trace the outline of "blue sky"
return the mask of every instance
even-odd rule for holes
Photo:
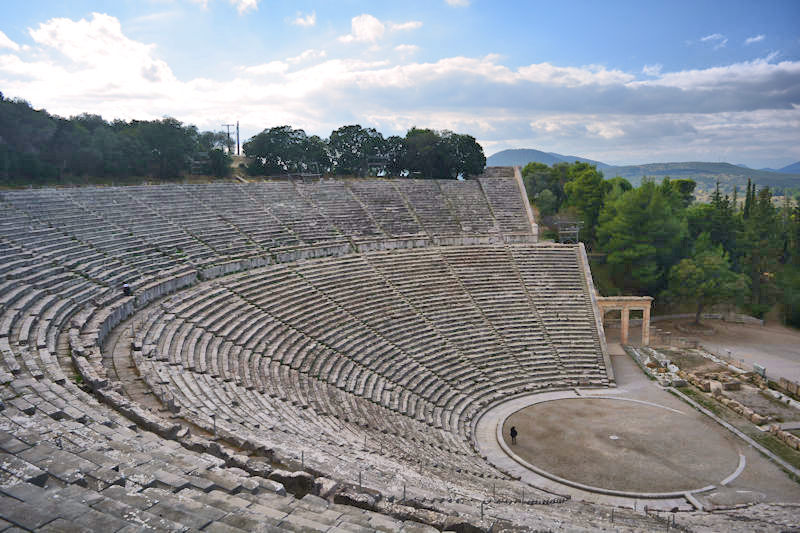
[[[508,2],[481,0],[375,1],[179,0],[53,1],[3,2],[0,32],[0,90],[8,97],[20,97],[63,116],[90,111],[108,118],[156,118],[169,115],[204,129],[221,129],[219,125],[240,120],[244,137],[271,126],[288,124],[324,137],[341,125],[356,123],[390,134],[402,134],[411,126],[447,129],[476,136],[488,155],[505,148],[534,148],[618,163],[700,160],[742,163],[755,167],[780,167],[800,159],[800,2],[534,2]]]

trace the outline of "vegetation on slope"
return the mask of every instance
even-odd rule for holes
[[[637,187],[621,177],[604,180],[601,172],[586,163],[547,165],[531,162],[522,172],[529,198],[536,204],[545,226],[555,215],[582,221],[580,237],[591,253],[598,281],[606,293],[655,295],[658,307],[692,305],[695,310],[719,303],[735,304],[750,314],[761,317],[778,303],[786,323],[800,326],[800,207],[797,201],[785,197],[783,206],[775,207],[770,188],[747,183],[744,202],[738,202],[738,192],[728,196],[716,188],[709,203],[696,203],[692,195],[696,184],[692,180],[646,179]]]

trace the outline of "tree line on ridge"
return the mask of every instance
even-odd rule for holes
[[[9,185],[37,185],[82,182],[81,178],[90,177],[99,182],[135,177],[148,177],[160,180],[177,179],[192,170],[201,174],[223,177],[230,173],[232,147],[224,132],[202,131],[169,117],[158,120],[105,121],[101,116],[85,113],[65,119],[34,108],[25,100],[5,98],[0,92],[0,182]],[[412,128],[403,136],[384,136],[373,128],[364,128],[359,125],[347,125],[334,130],[327,140],[287,125],[267,128],[244,143],[243,149],[249,160],[246,170],[252,175],[271,175],[293,173],[310,173],[367,176],[372,175],[447,178],[480,174],[486,161],[482,148],[472,136],[446,131]]]

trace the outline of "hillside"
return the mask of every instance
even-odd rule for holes
[[[742,192],[745,188],[749,178],[760,187],[769,186],[774,192],[781,193],[786,189],[800,189],[800,161],[777,170],[752,169],[742,165],[735,165],[728,163],[694,162],[655,163],[639,165],[612,166],[604,163],[577,156],[571,156],[531,149],[511,149],[497,152],[487,158],[487,166],[522,166],[533,161],[552,166],[556,163],[582,161],[596,165],[606,178],[621,176],[635,185],[640,184],[642,176],[647,176],[660,180],[667,176],[674,179],[692,179],[696,181],[698,190],[712,190],[718,180],[723,191],[732,191],[735,185]]]
[[[684,178],[696,180],[699,190],[708,190],[713,188],[718,180],[722,190],[729,191],[736,185],[740,191],[744,189],[749,178],[759,186],[768,186],[776,192],[786,189],[800,189],[800,174],[790,174],[751,169],[745,168],[727,163],[697,162],[676,162],[674,163],[656,163],[640,165],[618,166],[613,166],[602,169],[606,178],[621,176],[637,186],[643,176],[654,177],[657,181],[667,176],[675,179]]]
[[[545,152],[533,149],[509,149],[498,152],[487,158],[486,166],[523,166],[531,162],[539,162],[550,166],[561,162],[571,163],[578,161],[586,162],[597,166],[598,169],[606,169],[609,165],[601,162],[577,156],[564,155],[552,152]]]
[[[785,173],[796,174],[800,174],[800,161],[799,161],[792,164],[786,166],[778,170],[778,172]]]

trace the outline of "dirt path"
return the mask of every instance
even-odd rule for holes
[[[714,332],[710,334],[687,334],[678,330],[677,324],[690,322],[689,318],[676,321],[657,321],[651,325],[663,332],[670,332],[673,345],[678,337],[696,340],[707,350],[722,356],[729,356],[738,361],[743,361],[746,369],[751,369],[754,362],[766,368],[768,376],[775,381],[781,377],[800,383],[800,331],[795,329],[776,324],[761,326],[729,323],[718,320],[704,320],[703,324],[712,328]],[[611,324],[605,327],[608,342],[619,341],[619,326]],[[641,338],[641,326],[632,326],[629,337],[631,342],[638,343]]]

